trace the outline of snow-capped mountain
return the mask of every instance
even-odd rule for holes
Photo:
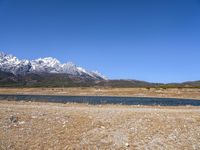
[[[66,74],[75,76],[80,77],[96,80],[106,80],[105,76],[104,76],[97,72],[93,71],[89,71],[83,68],[79,67],[78,67],[74,64],[70,62],[62,64],[56,59],[51,57],[41,58],[34,60],[28,61],[30,60],[20,60],[14,56],[6,54],[2,52],[0,54],[0,70],[4,72],[8,72],[13,74],[16,75],[25,75],[30,73],[39,74],[45,73],[54,74]]]

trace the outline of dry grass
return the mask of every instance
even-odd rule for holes
[[[200,101],[200,89],[190,88],[186,88],[180,89],[176,88],[162,89],[153,88],[149,89],[145,88],[0,88],[0,94],[34,94],[53,95],[85,95],[104,96],[126,96],[145,97],[153,97],[182,98],[199,99]]]
[[[30,102],[16,102],[0,101],[0,149],[15,149],[19,150],[34,149],[113,149],[167,149],[171,150],[178,149],[200,149],[200,111],[199,107],[185,106],[174,107],[142,106],[101,105],[69,104],[40,103]],[[16,117],[18,121],[11,121],[11,116]]]

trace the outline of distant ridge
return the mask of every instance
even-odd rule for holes
[[[0,86],[3,87],[91,87],[95,86],[104,87],[146,87],[146,88],[155,87],[167,88],[174,87],[200,87],[200,81],[196,81],[179,83],[171,83],[167,84],[157,83],[152,83],[144,81],[134,80],[110,80],[101,74],[96,71],[89,71],[70,62],[62,64],[56,59],[51,57],[41,58],[34,60],[20,60],[16,57],[12,55],[6,54],[0,51]]]

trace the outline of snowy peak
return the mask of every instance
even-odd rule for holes
[[[44,73],[44,72],[51,73],[59,73],[60,66],[61,66],[60,62],[56,59],[51,57],[47,57],[45,58],[41,58],[34,60],[30,61],[31,65],[31,67],[30,71],[33,72],[37,72],[35,73],[39,72]]]
[[[41,64],[45,64],[49,66],[53,66],[52,67],[57,64],[61,64],[60,63],[57,59],[51,57],[47,57],[45,58],[41,58],[34,60],[32,61],[34,61]]]
[[[20,60],[14,56],[5,54],[6,53],[1,52],[0,55],[0,70],[5,72],[9,72],[15,74],[24,74],[28,72],[31,67],[30,64],[30,62],[26,60]]]
[[[20,60],[16,57],[11,55],[8,55],[2,52],[0,52],[0,70],[5,72],[9,72],[14,74],[17,75],[24,75],[28,73],[55,73],[66,74],[88,78],[96,80],[106,80],[106,78],[104,76],[97,72],[87,71],[86,69],[79,67],[78,67],[74,64],[70,62],[62,64],[60,61],[56,59],[51,57],[41,58],[29,61],[30,60]]]

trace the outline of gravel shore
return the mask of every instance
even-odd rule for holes
[[[110,105],[97,105],[75,104],[66,104],[44,103],[28,102],[0,101],[0,149],[15,149],[19,150],[36,149],[117,149],[170,149],[200,149],[200,108],[191,106],[168,107],[150,106],[132,106]]]

